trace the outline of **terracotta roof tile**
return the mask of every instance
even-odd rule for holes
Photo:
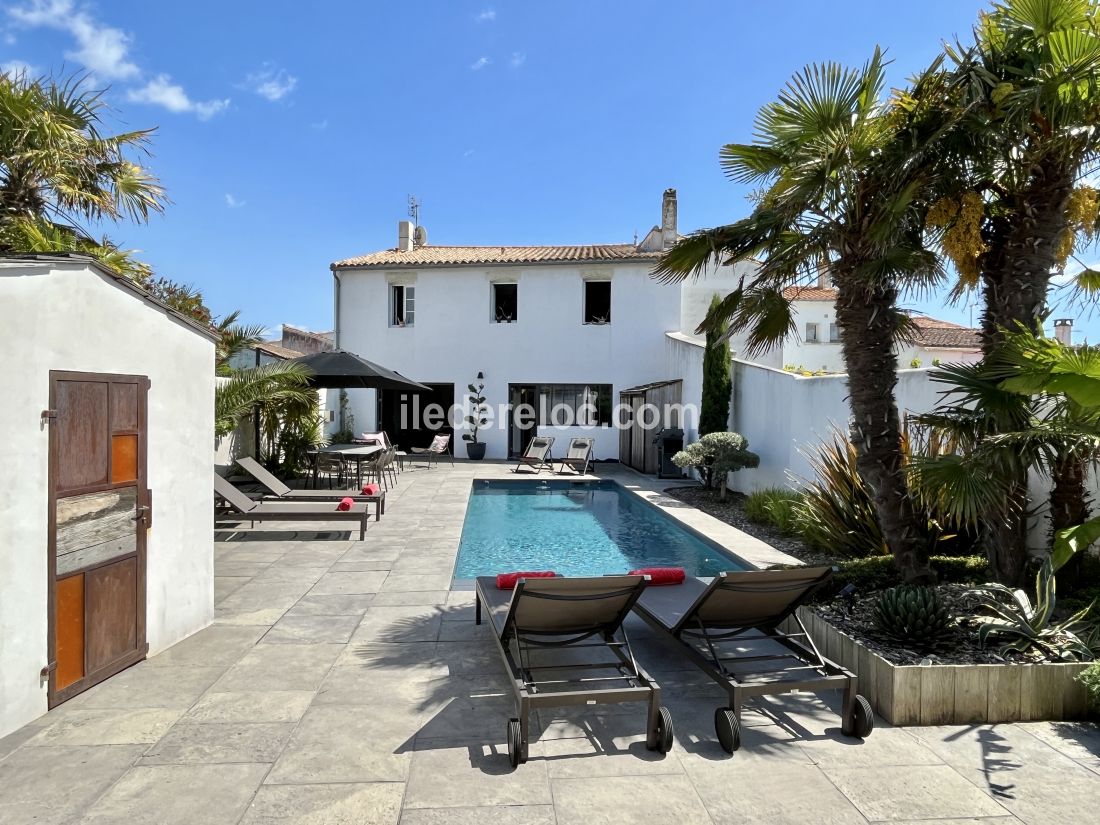
[[[932,348],[971,349],[980,349],[981,343],[979,330],[950,322],[927,317],[914,317],[912,321],[915,329],[914,342],[919,345]]]
[[[407,267],[416,266],[464,266],[490,264],[523,264],[595,262],[629,260],[653,261],[659,257],[659,253],[641,251],[633,244],[595,244],[570,246],[428,246],[418,247],[408,252],[391,249],[333,262],[331,268]]]
[[[783,290],[783,297],[789,300],[820,301],[835,301],[837,296],[837,290],[831,287],[827,288],[803,286],[797,287],[788,287]]]
[[[276,342],[260,342],[254,345],[254,348],[270,355],[288,360],[300,357],[305,353],[285,347]]]

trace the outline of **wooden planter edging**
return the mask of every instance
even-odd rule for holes
[[[837,629],[810,609],[799,608],[799,615],[822,655],[856,674],[859,679],[859,693],[865,696],[879,715],[893,725],[927,725],[1077,719],[1087,716],[1087,692],[1074,677],[1089,665],[1082,663],[945,665],[895,665]]]

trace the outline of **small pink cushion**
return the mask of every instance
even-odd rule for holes
[[[379,485],[372,483],[364,485],[362,489],[362,494],[369,496],[375,496],[379,494],[380,490]]]
[[[651,586],[676,585],[682,584],[686,577],[684,569],[679,567],[652,567],[637,569],[630,571],[629,575],[645,575],[651,577],[647,585]]]
[[[531,572],[515,572],[498,574],[496,580],[497,589],[510,590],[514,588],[519,579],[524,578],[556,578],[558,574],[552,571],[535,571]]]
[[[336,508],[339,511],[350,511],[354,504],[354,500],[350,497],[344,497],[338,504]]]

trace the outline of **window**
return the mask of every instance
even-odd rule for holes
[[[390,325],[398,327],[410,327],[414,325],[415,309],[415,287],[397,284],[390,286]]]
[[[584,324],[606,324],[611,322],[611,281],[584,281]]]
[[[607,425],[611,423],[612,401],[612,385],[538,385],[537,390],[539,401],[538,419],[541,426],[592,426]]]
[[[518,285],[514,283],[492,283],[491,288],[492,311],[491,320],[496,323],[514,323],[518,318]]]
[[[808,343],[815,343],[819,342],[819,336],[818,331],[819,325],[816,323],[806,323],[805,328],[805,341]]]
[[[829,340],[832,344],[840,341],[840,337],[838,325],[835,323],[831,323],[829,329]]]

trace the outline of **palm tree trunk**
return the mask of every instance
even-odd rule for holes
[[[909,492],[902,455],[900,421],[894,395],[897,378],[897,360],[893,344],[898,322],[896,309],[897,289],[886,287],[868,287],[850,274],[833,271],[838,291],[836,310],[847,372],[849,397],[852,416],[850,438],[857,451],[857,465],[860,475],[871,490],[877,517],[886,542],[905,581],[915,583],[932,582],[935,578],[928,559],[927,526],[915,507]]]
[[[982,282],[984,305],[982,316],[982,354],[988,357],[998,345],[1002,330],[1014,330],[1020,324],[1032,332],[1041,332],[1051,275],[1059,263],[1056,250],[1059,239],[1067,227],[1066,204],[1073,186],[1073,175],[1064,164],[1050,160],[1035,164],[1031,181],[1019,195],[1012,213],[995,221],[989,240],[990,252],[983,263]],[[1027,563],[1027,468],[1023,467],[1016,473],[1008,508],[998,523],[986,527],[987,553],[995,578],[1006,585],[1020,584]]]

